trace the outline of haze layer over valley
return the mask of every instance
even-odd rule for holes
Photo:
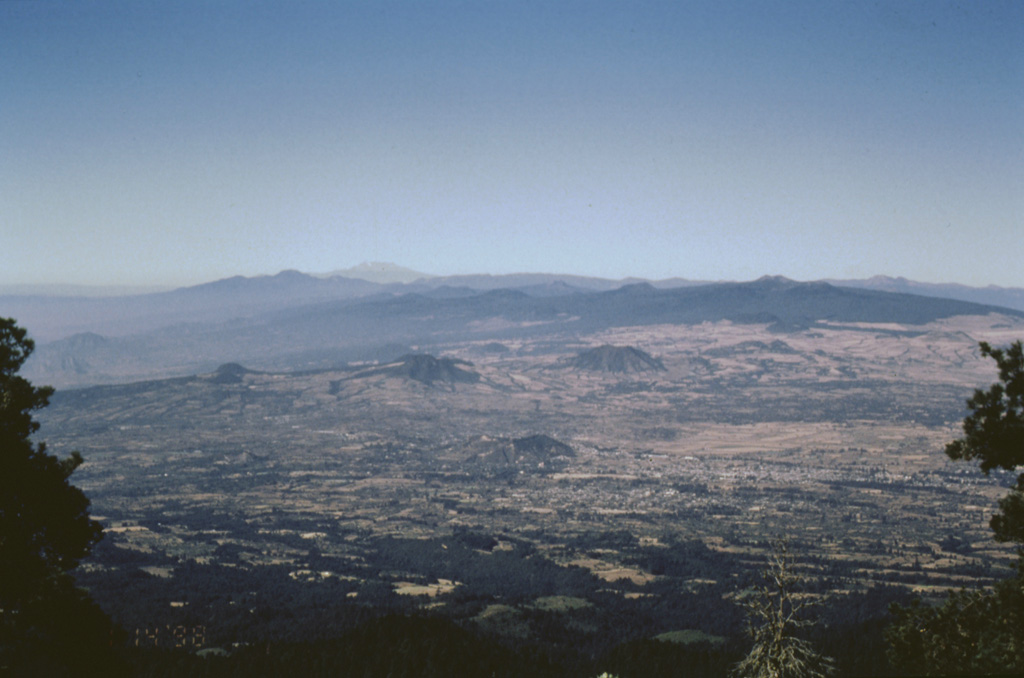
[[[833,283],[798,283],[777,276],[746,283],[706,283],[675,278],[661,281],[613,280],[544,274],[493,276],[418,277],[414,282],[381,282],[337,275],[318,277],[289,270],[276,275],[245,278],[240,276],[167,292],[116,297],[0,296],[1,307],[31,330],[40,347],[25,369],[32,379],[62,387],[121,382],[210,371],[225,362],[239,362],[256,369],[292,370],[334,367],[353,362],[389,360],[418,347],[422,351],[451,341],[530,336],[577,336],[609,328],[656,324],[692,324],[706,321],[765,322],[780,330],[807,329],[823,319],[920,323],[939,318],[991,312],[994,306],[1024,311],[1024,290],[930,285],[889,278]],[[380,264],[353,268],[350,272],[379,280],[420,275],[403,268]]]

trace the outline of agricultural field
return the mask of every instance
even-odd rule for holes
[[[440,613],[511,640],[532,638],[544,619],[558,617],[572,633],[606,643],[605,613],[633,615],[624,637],[727,637],[737,629],[738,613],[730,603],[750,583],[774,538],[789,539],[811,590],[827,596],[935,597],[952,588],[986,584],[1009,571],[1013,550],[992,540],[987,521],[1010,479],[946,459],[942,447],[956,436],[970,390],[993,382],[995,369],[976,352],[977,341],[1007,343],[1024,332],[1021,320],[995,315],[952,318],[922,326],[822,323],[811,329],[783,334],[758,324],[713,323],[618,328],[593,334],[444,344],[391,361],[298,372],[256,372],[234,364],[193,377],[58,392],[42,417],[41,436],[58,455],[77,448],[87,460],[75,476],[108,533],[80,577],[100,599],[122,596],[125,576],[165,603],[145,606],[106,601],[125,627],[204,620],[207,638],[225,644],[245,635],[240,621],[209,621],[225,595],[271,603],[273,590],[291,590],[288,600]],[[708,599],[725,608],[713,618],[690,607]]]

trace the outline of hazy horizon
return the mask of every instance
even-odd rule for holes
[[[0,296],[101,297],[130,296],[171,291],[184,288],[204,285],[241,276],[234,274],[226,276],[179,285],[129,285],[45,283],[31,284],[0,284]],[[363,267],[370,266],[392,268],[407,272],[412,270],[390,262],[364,262],[346,269],[319,272],[285,269],[272,273],[259,273],[245,278],[269,278],[293,271],[313,277],[327,277],[340,276],[377,282],[416,282],[412,279],[399,280],[385,279],[358,270]],[[577,276],[614,281],[646,280],[660,282],[676,279],[700,283],[744,283],[767,277],[787,277],[780,274],[766,273],[755,278],[733,279],[724,278],[708,279],[695,279],[676,276],[665,278],[646,278],[642,276],[624,276],[616,278],[606,278],[599,276]],[[530,275],[570,277],[578,277],[574,274],[554,271],[520,272],[515,271],[497,275],[486,271],[462,274],[441,275],[423,271],[416,271],[424,279],[457,277],[461,275],[470,276],[519,276]],[[860,278],[846,278],[792,279],[798,282],[815,282],[823,280],[856,282],[877,279],[886,279],[911,283],[964,285],[953,281],[935,283],[907,278],[899,275],[877,274]],[[977,285],[972,288],[1024,289],[1011,286],[989,285]]]
[[[805,280],[900,276],[923,282],[1024,287],[1017,248],[1024,209],[1024,10],[1020,3],[610,2],[239,2],[40,2],[0,2],[0,285],[190,286],[236,275],[272,275],[287,269],[319,274],[382,260],[434,275],[534,272],[625,279],[751,280],[770,274]]]

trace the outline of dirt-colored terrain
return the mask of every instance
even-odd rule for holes
[[[995,381],[994,366],[977,355],[978,340],[1007,343],[1024,333],[1021,320],[993,315],[955,318],[922,326],[838,324],[792,333],[773,333],[764,325],[718,323],[621,328],[588,336],[551,336],[503,342],[467,342],[432,349],[450,365],[427,381],[399,365],[366,365],[303,373],[256,373],[233,366],[199,377],[61,392],[43,415],[42,437],[57,454],[78,448],[87,461],[76,476],[118,548],[201,562],[216,561],[223,545],[235,545],[243,563],[291,563],[300,571],[312,545],[323,555],[360,557],[361,540],[374,536],[443,537],[461,529],[529,540],[554,562],[583,566],[609,582],[620,577],[640,584],[658,577],[610,549],[580,549],[573,539],[622,531],[651,546],[664,538],[695,539],[722,553],[757,553],[771,535],[789,535],[809,557],[855,562],[865,583],[884,578],[920,589],[991,576],[1012,554],[992,541],[986,524],[1006,481],[944,458],[942,445],[954,437],[971,389]],[[618,372],[574,367],[572,357],[599,346],[633,346],[660,361],[665,370]],[[396,576],[395,587],[427,586],[431,597],[443,597],[448,586]],[[532,435],[567,444],[571,451],[525,443]]]

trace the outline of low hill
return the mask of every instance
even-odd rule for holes
[[[583,352],[569,362],[570,367],[590,371],[613,373],[635,373],[653,371],[664,371],[665,368],[661,360],[654,358],[645,352],[632,346],[622,346],[605,345]]]
[[[390,364],[361,373],[364,376],[382,374],[414,380],[429,385],[437,383],[452,385],[459,383],[475,383],[480,380],[480,375],[474,371],[465,369],[461,366],[472,366],[470,362],[448,358],[438,358],[428,354],[409,354],[401,358],[395,363]]]
[[[234,363],[227,363],[220,366],[210,378],[211,383],[224,385],[231,384],[239,384],[243,382],[244,377],[249,371],[241,365]]]
[[[471,441],[465,448],[469,463],[496,470],[513,469],[528,471],[551,472],[562,469],[570,459],[576,455],[572,447],[543,433],[528,436],[516,438],[482,436]]]

